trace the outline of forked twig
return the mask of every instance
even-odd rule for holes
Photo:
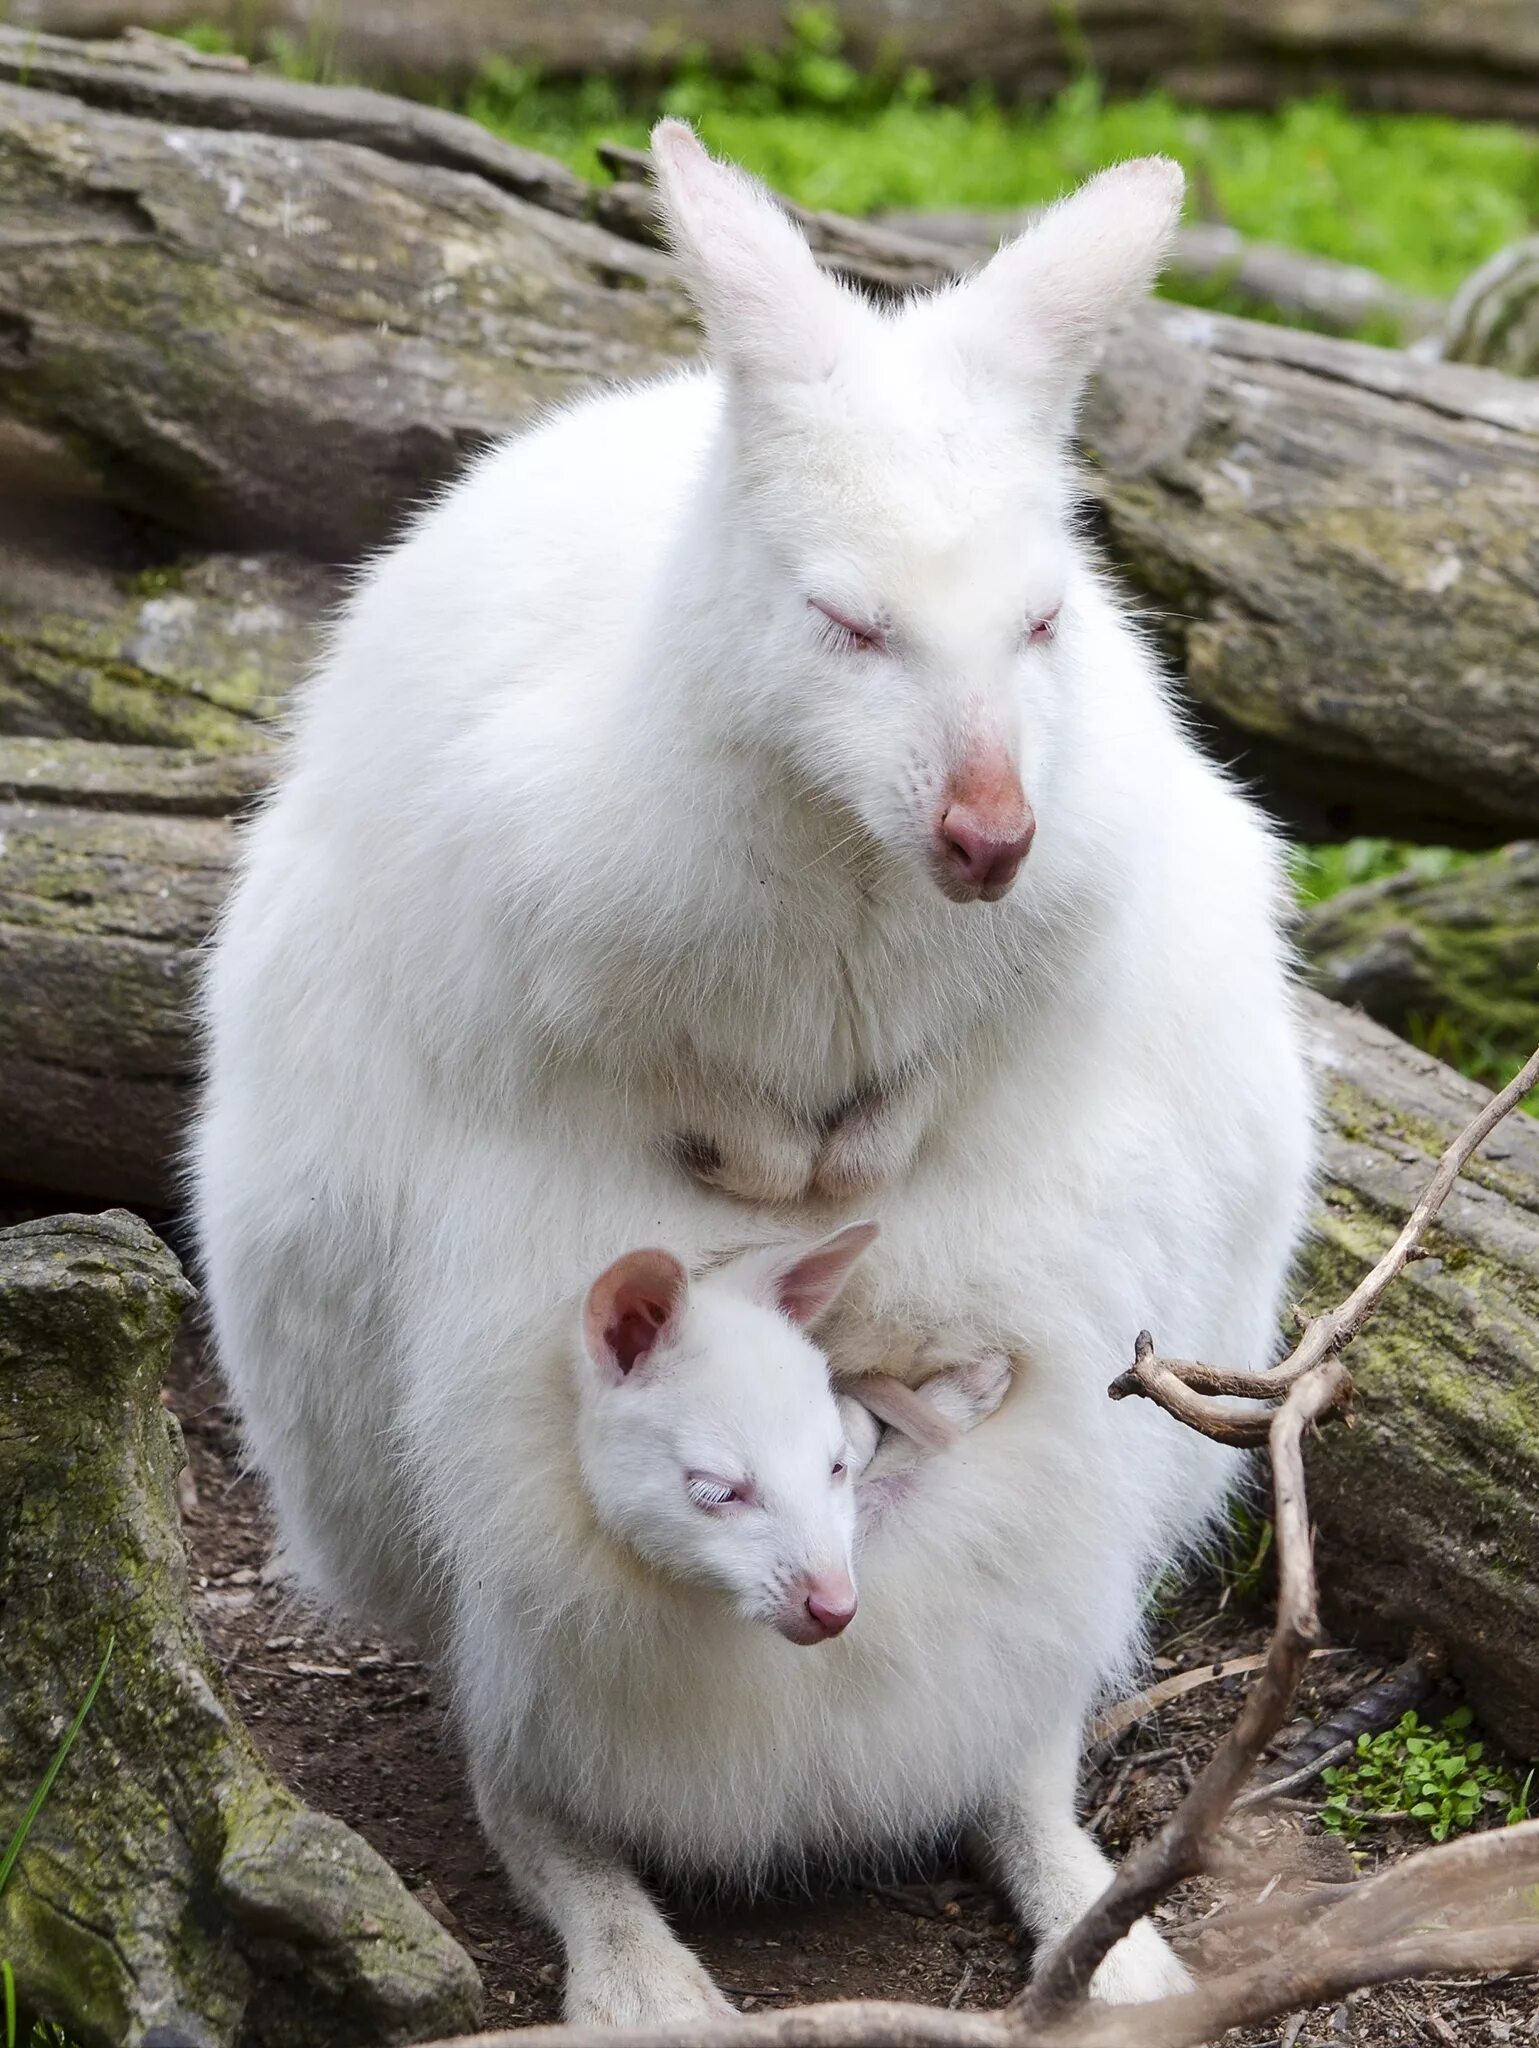
[[[1143,1395],[1203,1435],[1234,1445],[1268,1443],[1273,1482],[1278,1612],[1265,1661],[1235,1723],[1166,1826],[1127,1856],[1110,1885],[1007,2008],[989,2015],[886,2002],[841,2002],[742,2017],[726,2034],[716,2022],[619,2030],[555,2027],[473,2037],[476,2048],[700,2048],[729,2040],[739,2048],[1197,2048],[1238,2025],[1257,2024],[1366,1986],[1436,1974],[1487,1974],[1539,1968],[1539,1916],[1517,1894],[1539,1882],[1539,1820],[1424,1851],[1345,1891],[1339,1902],[1301,1916],[1280,1911],[1271,1954],[1209,1978],[1182,1995],[1131,2007],[1104,2006],[1088,1998],[1093,1973],[1118,1940],[1180,1883],[1204,1869],[1217,1834],[1268,1745],[1286,1720],[1320,1630],[1303,1457],[1305,1432],[1350,1411],[1354,1383],[1339,1355],[1362,1328],[1405,1265],[1419,1255],[1424,1234],[1474,1152],[1539,1082],[1539,1050],[1515,1079],[1484,1106],[1447,1150],[1393,1244],[1341,1305],[1303,1323],[1300,1341],[1280,1367],[1256,1376],[1158,1356],[1148,1333],[1139,1334],[1133,1365],[1110,1388],[1113,1398]],[[1491,1922],[1491,1908],[1510,1898],[1505,1919]]]

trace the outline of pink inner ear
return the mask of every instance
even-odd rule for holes
[[[612,1366],[623,1379],[653,1351],[682,1304],[687,1285],[686,1271],[672,1255],[662,1251],[644,1250],[627,1254],[604,1272],[591,1288],[583,1320],[588,1349],[597,1364]]]
[[[603,1333],[603,1342],[624,1374],[653,1349],[669,1317],[666,1305],[654,1299],[641,1299],[623,1304],[617,1302]]]
[[[815,1321],[840,1293],[855,1262],[879,1233],[875,1222],[851,1223],[801,1256],[777,1275],[774,1282],[776,1300],[782,1312],[804,1327]]]

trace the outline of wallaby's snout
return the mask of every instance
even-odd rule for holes
[[[1013,762],[1002,750],[976,758],[951,779],[943,796],[934,832],[933,858],[937,881],[946,895],[956,902],[997,901],[1008,893],[1035,837],[1036,821]]]
[[[854,1618],[858,1604],[855,1586],[846,1572],[822,1573],[802,1581],[792,1589],[776,1625],[782,1635],[795,1644],[809,1646],[830,1640],[843,1632]]]

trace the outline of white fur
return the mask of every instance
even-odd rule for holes
[[[322,1594],[438,1641],[454,1673],[481,1812],[515,1883],[567,1942],[571,2014],[622,2021],[719,2010],[719,1999],[624,1865],[626,1846],[688,1871],[744,1875],[825,1852],[879,1853],[971,1821],[1033,1932],[1051,1942],[1103,1884],[1107,1865],[1073,1818],[1083,1716],[1134,1654],[1147,1575],[1204,1527],[1234,1470],[1229,1456],[1144,1405],[1105,1399],[1143,1325],[1172,1353],[1263,1366],[1309,1177],[1310,1112],[1278,923],[1284,881],[1268,830],[1182,731],[1153,660],[1076,535],[1065,425],[1097,325],[1145,283],[1176,212],[1178,176],[1144,164],[1103,175],[970,283],[893,312],[870,309],[821,275],[771,202],[669,124],[657,139],[665,205],[696,279],[715,369],[591,398],[488,454],[362,578],[300,707],[286,775],[250,832],[207,984],[211,1074],[197,1149],[197,1197],[219,1348],[291,1555]],[[597,1536],[570,1454],[569,1416],[539,1367],[554,1313],[627,1244],[666,1242],[687,1258],[840,1221],[854,1187],[883,1230],[824,1332],[840,1374],[1004,1352],[1015,1379],[988,1427],[927,1461],[861,1556],[861,1614],[838,1641],[804,1650]],[[1004,901],[959,906],[938,890],[927,858],[948,776],[980,746],[1020,767],[1037,841]],[[1110,1957],[1099,1988],[1126,1998],[1181,1975],[1147,1927]],[[808,599],[885,623],[886,652],[846,650]],[[1027,627],[1062,604],[1056,639],[1032,642]]]

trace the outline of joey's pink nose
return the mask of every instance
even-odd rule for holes
[[[857,1610],[856,1590],[849,1577],[842,1573],[807,1579],[790,1590],[785,1607],[775,1623],[782,1635],[798,1645],[809,1646],[828,1641],[841,1633],[853,1619]]]
[[[820,1638],[827,1639],[841,1634],[853,1619],[857,1610],[857,1600],[853,1587],[846,1585],[836,1588],[818,1588],[808,1593],[805,1603],[806,1611]]]
[[[1008,892],[1033,843],[1036,827],[1033,812],[1023,799],[1001,814],[954,801],[945,812],[936,831],[942,884],[957,899],[995,901]]]

